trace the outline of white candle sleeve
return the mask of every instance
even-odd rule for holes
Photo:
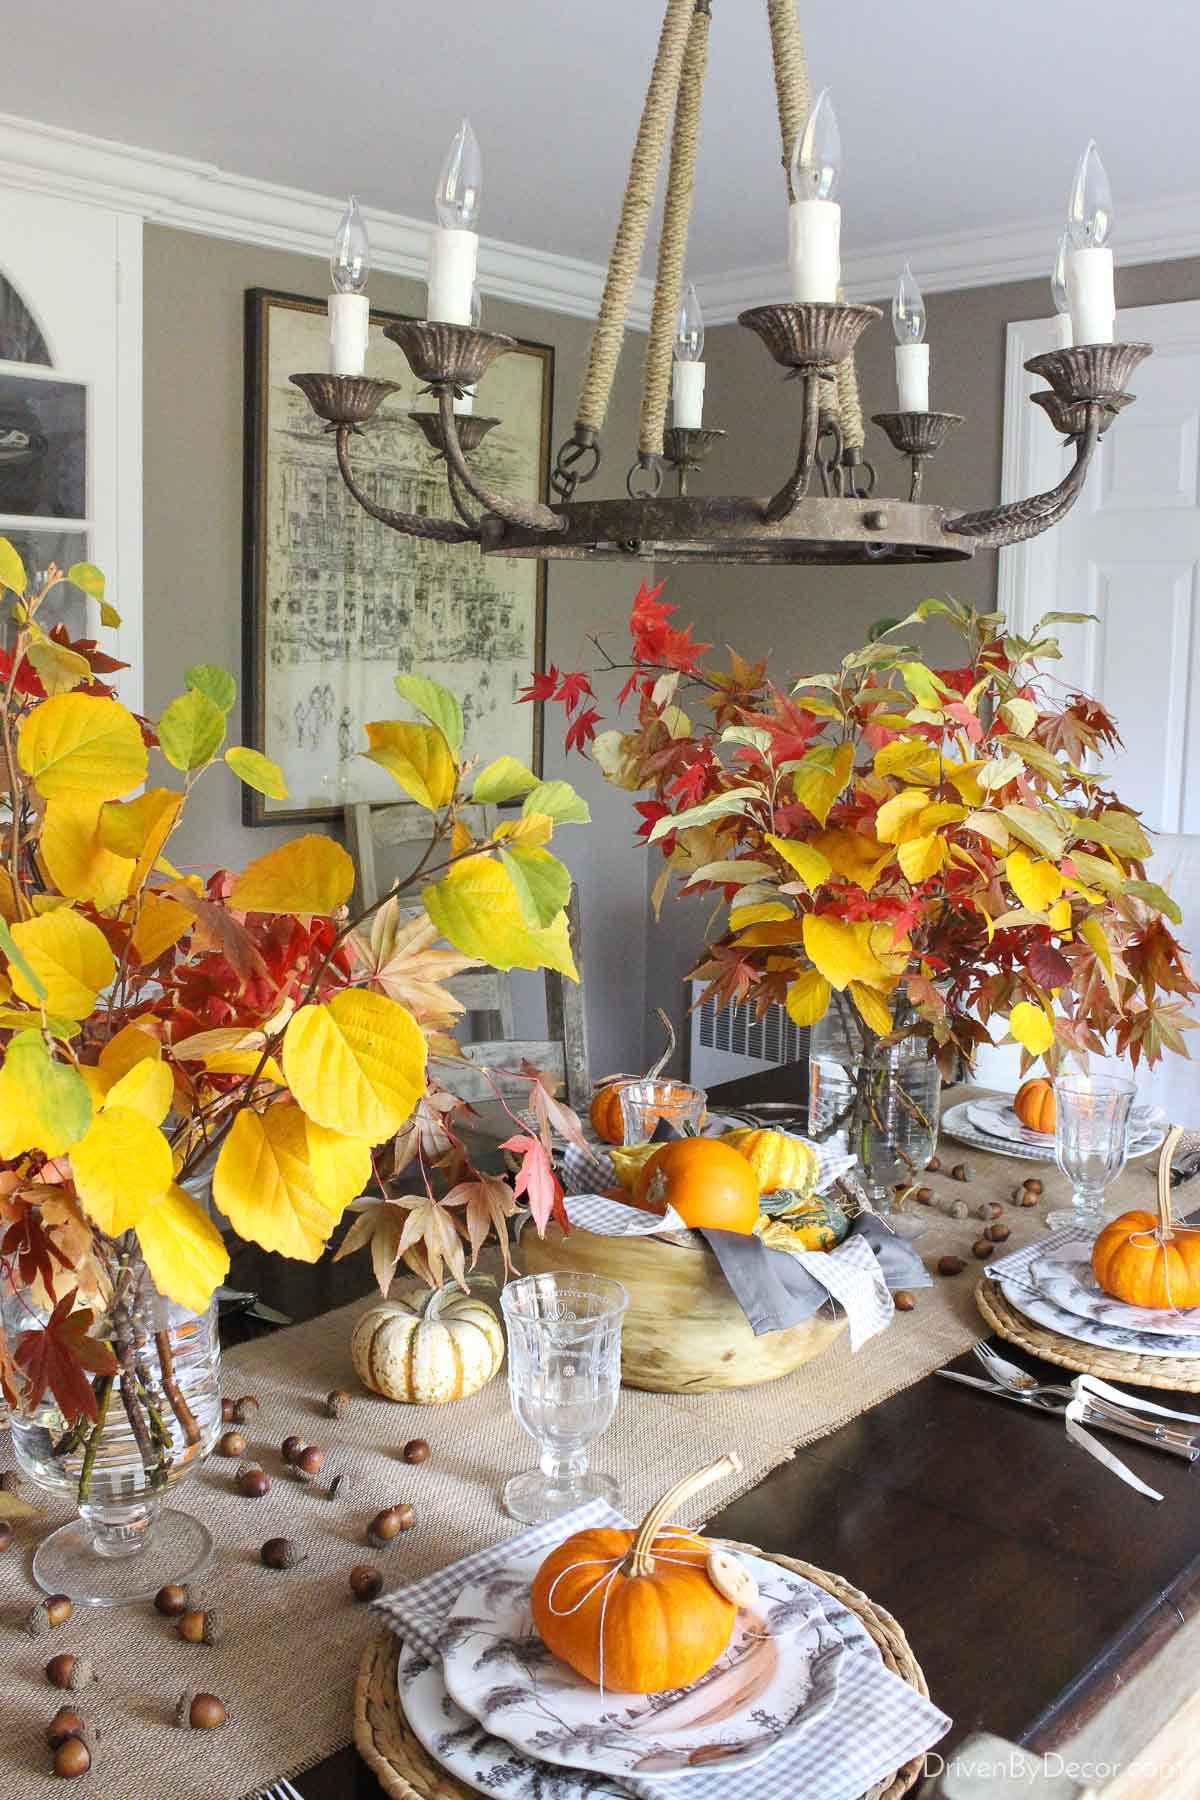
[[[675,361],[673,376],[673,426],[682,429],[699,429],[702,425],[706,372],[704,361]]]
[[[472,311],[472,291],[475,283],[479,238],[475,232],[436,226],[432,229],[430,244],[427,314],[429,320],[470,326]]]
[[[793,299],[800,302],[836,302],[840,276],[840,206],[833,201],[815,199],[793,202],[789,209],[789,258]]]
[[[1075,345],[1109,343],[1114,340],[1116,314],[1113,252],[1105,247],[1084,247],[1071,250],[1066,257],[1066,284]]]
[[[1074,337],[1070,313],[1055,314],[1055,348],[1062,349],[1073,347]]]
[[[455,396],[453,403],[453,410],[455,414],[460,416],[473,414],[475,402],[475,393],[473,389],[467,389],[461,397]]]
[[[328,297],[329,333],[329,372],[335,375],[360,376],[364,374],[369,332],[369,300],[365,294],[337,293]]]
[[[895,360],[899,411],[922,413],[929,412],[930,345],[923,342],[896,345]]]

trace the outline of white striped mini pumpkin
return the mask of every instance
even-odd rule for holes
[[[481,1389],[502,1367],[505,1349],[504,1333],[496,1314],[484,1303],[450,1286],[437,1290],[415,1289],[372,1305],[359,1319],[351,1339],[351,1357],[356,1373],[368,1388],[391,1399],[415,1404],[437,1404],[463,1398]]]

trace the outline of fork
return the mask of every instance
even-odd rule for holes
[[[1001,1355],[987,1343],[981,1342],[974,1346],[975,1355],[991,1378],[1001,1386],[1031,1399],[1062,1399],[1070,1402],[1077,1397],[1075,1388],[1063,1384],[1043,1383]],[[1121,1396],[1129,1402],[1124,1406],[1120,1399],[1101,1394],[1089,1389],[1086,1396],[1088,1406],[1116,1422],[1135,1427],[1147,1437],[1163,1440],[1180,1434],[1155,1423],[1133,1398]],[[1166,1416],[1190,1419],[1190,1415],[1170,1413]],[[1200,1426],[1198,1419],[1193,1427],[1193,1435]]]
[[[290,1782],[283,1779],[261,1793],[260,1800],[304,1800],[299,1792]]]

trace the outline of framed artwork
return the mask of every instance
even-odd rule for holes
[[[325,302],[254,288],[246,295],[246,449],[244,539],[243,740],[280,764],[290,792],[285,802],[244,790],[244,822],[257,825],[336,818],[346,803],[404,801],[391,776],[361,756],[367,721],[408,715],[392,681],[397,672],[419,672],[455,690],[467,722],[464,753],[487,761],[507,751],[540,773],[542,707],[513,704],[531,669],[542,666],[546,566],[520,559],[484,559],[472,545],[449,547],[395,533],[366,515],[343,487],[329,436],[288,376],[328,366]],[[374,499],[393,509],[451,516],[443,463],[407,414],[423,401],[402,352],[381,335],[396,315],[373,312],[367,374],[402,384],[350,449],[357,476]],[[496,360],[481,383],[475,409],[500,420],[473,457],[482,477],[503,492],[544,500],[548,486],[554,352],[550,346],[522,342],[517,351]]]

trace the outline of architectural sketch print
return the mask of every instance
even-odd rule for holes
[[[283,767],[291,797],[282,803],[251,794],[255,823],[339,811],[346,802],[403,800],[390,776],[361,757],[367,721],[405,715],[392,681],[399,672],[420,672],[453,688],[464,707],[467,753],[488,760],[506,751],[538,766],[540,720],[532,707],[516,706],[517,693],[540,658],[544,569],[530,562],[483,559],[473,546],[448,547],[395,534],[364,513],[343,488],[329,438],[289,375],[326,366],[325,306],[254,290],[248,298],[253,440],[247,487],[247,739]],[[384,338],[374,315],[366,373],[403,384],[351,448],[356,475],[373,500],[392,509],[441,514],[449,512],[443,467],[408,412],[423,401],[400,351]],[[475,403],[478,411],[501,420],[473,457],[484,479],[507,493],[541,498],[545,487],[552,351],[525,344],[490,369]]]

